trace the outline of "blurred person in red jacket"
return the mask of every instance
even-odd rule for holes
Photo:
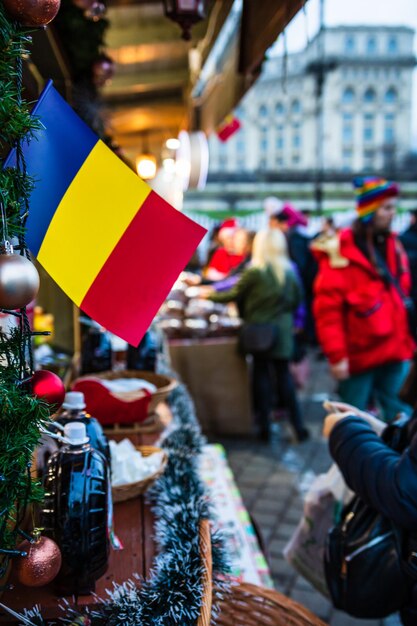
[[[410,413],[410,408],[399,400],[398,393],[408,372],[415,345],[409,329],[409,322],[405,302],[410,290],[411,282],[406,255],[399,240],[391,231],[399,189],[396,184],[377,178],[366,178],[354,180],[357,199],[357,218],[351,228],[343,230],[328,241],[327,246],[313,242],[312,249],[319,263],[319,271],[315,283],[314,313],[318,338],[323,350],[329,361],[332,374],[339,383],[339,394],[344,401],[361,409],[366,409],[371,401],[376,401],[386,421],[390,422],[400,410]]]
[[[232,270],[241,264],[245,256],[241,251],[237,252],[235,249],[235,236],[239,228],[238,224],[236,219],[232,218],[224,221],[221,225],[217,235],[220,245],[214,252],[203,271],[203,277],[211,281],[217,281],[226,278]]]

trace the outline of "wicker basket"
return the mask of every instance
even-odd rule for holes
[[[326,624],[310,611],[298,603],[290,599],[277,591],[246,583],[233,585],[230,593],[221,602],[219,615],[211,621],[211,626],[326,626]]]
[[[211,621],[212,599],[212,553],[211,544],[210,523],[208,519],[202,519],[200,523],[199,532],[199,547],[203,569],[202,580],[203,600],[199,617],[196,626],[209,626]]]
[[[219,614],[215,617],[211,616],[212,600],[212,566],[210,532],[209,520],[202,520],[200,524],[199,535],[200,552],[203,569],[202,579],[203,593],[203,600],[196,626],[326,626],[326,624],[311,612],[300,604],[290,599],[277,591],[265,588],[249,583],[232,584],[230,592],[221,601]]]
[[[119,502],[134,498],[145,493],[148,488],[163,474],[168,460],[167,454],[164,452],[161,466],[155,473],[140,481],[134,482],[112,487],[112,496],[113,502]],[[156,452],[161,452],[163,449],[153,446],[137,446],[137,450],[139,450],[144,457],[148,456]]]
[[[132,435],[137,435],[160,434],[171,424],[173,417],[168,407],[162,403],[157,406],[156,411],[142,422],[131,424],[122,424],[116,423],[112,425],[106,425],[104,428],[104,432],[108,438],[114,439],[118,439],[126,437],[132,438]]]
[[[178,384],[174,378],[157,374],[151,371],[133,370],[122,370],[120,371],[108,371],[90,375],[100,379],[111,380],[126,378],[135,378],[142,379],[153,384],[157,387],[156,391],[152,393],[152,397],[148,409],[148,416],[154,413],[157,405],[165,400],[170,393]],[[131,402],[144,393],[141,390],[132,392],[111,393],[113,396],[123,401]]]

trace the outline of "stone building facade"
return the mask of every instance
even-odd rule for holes
[[[210,173],[300,172],[316,171],[318,161],[325,172],[364,172],[369,174],[399,168],[411,149],[412,74],[415,64],[413,49],[414,32],[411,28],[390,26],[344,26],[328,28],[316,35],[303,51],[288,55],[287,59],[276,57],[268,59],[261,77],[244,98],[236,112],[243,128],[224,144],[214,135],[210,139]],[[321,128],[316,94],[318,77],[321,67],[325,70],[322,98]]]

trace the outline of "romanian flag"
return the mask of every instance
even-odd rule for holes
[[[64,292],[87,314],[106,328],[133,345],[138,344],[179,274],[187,263],[206,231],[167,203],[144,182],[103,143],[78,116],[49,82],[33,111],[40,119],[45,128],[23,146],[28,174],[35,178],[36,186],[31,195],[26,239],[29,249]],[[13,151],[4,166],[15,166],[16,157]]]
[[[222,142],[226,142],[231,136],[241,128],[241,124],[238,118],[232,114],[229,114],[223,121],[217,129],[217,136]]]

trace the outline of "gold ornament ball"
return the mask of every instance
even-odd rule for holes
[[[28,304],[36,297],[40,285],[39,275],[34,265],[27,259],[21,255],[13,254],[0,254],[0,308],[10,309],[10,310],[22,308]]]
[[[23,26],[32,27],[41,27],[50,23],[56,16],[60,7],[60,0],[3,0],[3,4],[10,17],[21,23]]]
[[[26,557],[19,557],[15,562],[15,571],[18,581],[23,585],[31,587],[39,587],[49,584],[57,575],[61,567],[62,559],[61,553],[57,544],[51,539],[44,537],[40,537],[35,543],[31,543],[26,539],[18,546],[18,550],[28,553]]]

